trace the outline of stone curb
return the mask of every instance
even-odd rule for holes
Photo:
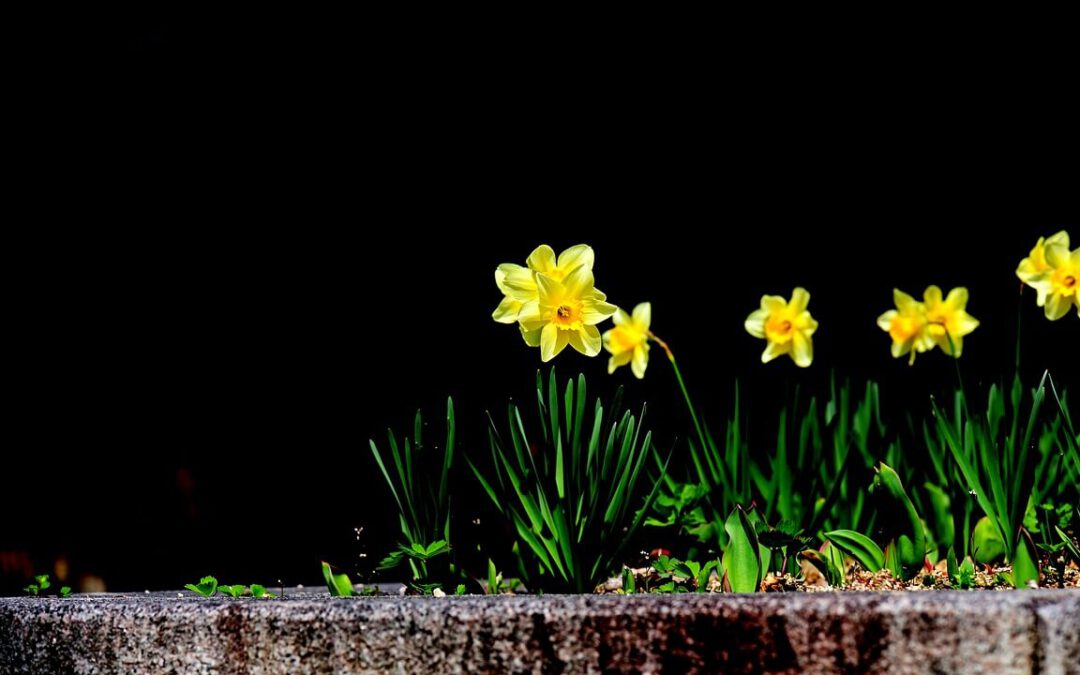
[[[0,599],[0,673],[206,673],[501,672],[568,673],[602,672],[933,673],[1080,673],[1080,591],[1043,590],[992,592],[822,593],[749,595],[528,596],[420,598],[416,597],[330,598],[323,594],[291,594],[284,600],[178,598],[174,595],[117,595]]]

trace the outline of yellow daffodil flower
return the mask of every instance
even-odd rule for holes
[[[643,379],[648,362],[651,315],[651,304],[647,302],[638,304],[630,315],[620,308],[616,310],[613,319],[615,326],[604,333],[602,337],[604,348],[612,355],[609,361],[608,372],[612,373],[619,367],[629,363],[636,378]]]
[[[909,365],[914,363],[917,352],[925,352],[935,346],[927,331],[926,305],[898,289],[894,289],[893,295],[897,309],[887,311],[879,317],[877,323],[880,328],[888,332],[893,341],[891,351],[894,359],[910,353]]]
[[[766,363],[784,354],[789,354],[798,367],[809,367],[813,358],[813,349],[811,337],[819,325],[806,309],[811,295],[804,289],[799,287],[794,289],[790,303],[780,296],[762,296],[761,308],[751,313],[745,322],[745,328],[754,337],[766,339],[768,343],[762,355],[762,362]]]
[[[540,347],[542,362],[550,361],[569,344],[576,350],[588,356],[594,356],[599,353],[601,346],[601,337],[596,325],[616,312],[616,307],[605,302],[606,296],[595,288],[591,265],[578,264],[559,281],[541,272],[534,274],[539,297],[523,304],[518,315],[521,330],[527,344]]]
[[[530,254],[524,266],[508,263],[500,264],[495,272],[495,280],[498,288],[505,296],[491,316],[494,320],[501,323],[510,324],[517,322],[523,305],[528,302],[538,300],[538,288],[534,275],[541,273],[559,282],[577,267],[584,267],[591,272],[594,261],[594,253],[591,247],[580,243],[565,250],[556,258],[554,250],[546,244],[538,247]]]
[[[1070,253],[1066,246],[1056,244],[1046,246],[1045,251],[1046,261],[1049,266],[1029,282],[1039,293],[1041,305],[1045,305],[1045,316],[1051,320],[1059,320],[1075,305],[1080,316],[1080,247]]]
[[[946,298],[942,300],[942,291],[935,284],[925,289],[924,296],[926,326],[925,330],[928,337],[947,354],[958,358],[962,355],[963,337],[977,328],[980,323],[966,312],[966,304],[968,300],[968,290],[962,286],[951,290]]]
[[[1021,261],[1016,271],[1017,277],[1022,281],[1027,284],[1036,276],[1050,268],[1045,255],[1045,248],[1052,245],[1060,245],[1068,248],[1070,244],[1069,234],[1065,231],[1061,231],[1048,238],[1040,237],[1028,256]]]

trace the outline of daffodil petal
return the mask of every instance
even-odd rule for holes
[[[538,291],[538,297],[540,304],[549,306],[558,305],[566,294],[563,284],[541,273],[535,275]]]
[[[791,342],[778,343],[769,341],[761,357],[762,363],[768,363],[776,358],[789,352],[791,348]]]
[[[549,323],[543,327],[541,334],[540,348],[541,350],[541,358],[543,362],[548,362],[561,352],[567,345],[569,341],[568,331],[560,330],[554,323]]]
[[[631,321],[630,315],[624,310],[620,308],[618,308],[612,317],[613,322],[616,326],[625,324]]]
[[[954,356],[958,357],[962,354],[963,342],[962,337],[951,335],[947,332],[941,335],[936,335],[932,337],[934,343],[941,351],[950,356]]]
[[[812,335],[818,329],[818,322],[806,311],[802,311],[795,319],[793,323],[796,329],[804,333],[808,336]]]
[[[1023,282],[1030,285],[1030,280],[1039,272],[1037,272],[1033,263],[1029,258],[1025,258],[1021,262],[1016,271],[1016,276]]]
[[[583,323],[589,326],[593,326],[605,320],[617,312],[618,308],[614,305],[601,301],[586,299],[582,303],[582,319]]]
[[[1057,268],[1061,268],[1069,263],[1070,253],[1066,247],[1058,244],[1045,246],[1045,255],[1047,263],[1052,267]]]
[[[576,268],[563,278],[562,285],[568,295],[575,296],[580,296],[584,295],[586,291],[593,288],[594,284],[594,278],[591,270],[582,266]]]
[[[609,360],[608,369],[609,374],[613,373],[617,368],[630,363],[632,356],[632,352],[628,351],[625,351],[617,354],[613,354]]]
[[[888,310],[877,319],[877,326],[888,333],[891,329],[893,320],[900,314],[897,310]]]
[[[770,313],[768,309],[762,308],[751,313],[745,321],[744,326],[748,333],[757,338],[765,338],[765,323]]]
[[[801,287],[796,287],[793,291],[791,300],[788,304],[788,306],[795,314],[805,311],[808,305],[810,299],[810,295],[807,290]]]
[[[533,330],[527,330],[523,325],[519,325],[519,329],[526,344],[531,347],[539,347],[541,344],[541,339],[542,329],[538,328]]]
[[[651,303],[647,302],[637,304],[633,311],[633,320],[639,330],[646,332],[650,328],[651,322]]]
[[[957,331],[959,336],[963,336],[971,333],[980,325],[979,321],[967,313],[964,313],[957,318]]]
[[[1080,248],[1072,251],[1070,255],[1070,259],[1071,265],[1075,268],[1080,268]]]
[[[786,299],[780,296],[774,296],[764,295],[761,300],[761,309],[766,311],[768,313],[782,311],[787,305]]]
[[[899,310],[906,313],[915,310],[917,302],[912,296],[898,289],[894,288],[893,293],[894,303]]]
[[[635,376],[639,379],[643,379],[648,363],[648,343],[636,346],[633,350],[631,368]]]
[[[509,296],[503,299],[493,313],[492,318],[497,322],[507,324],[512,324],[517,322],[522,303]]]
[[[503,292],[522,302],[526,302],[537,297],[537,285],[534,274],[531,269],[510,263],[503,263],[496,269],[496,283]]]
[[[538,301],[534,300],[522,305],[518,313],[518,320],[526,330],[536,330],[542,328],[546,322],[542,317]]]
[[[592,356],[596,356],[601,350],[601,338],[599,330],[594,325],[587,325],[582,328],[583,341],[588,350],[587,355]]]
[[[795,331],[792,342],[792,357],[797,366],[804,368],[811,365],[813,357],[813,349],[811,339],[801,331]]]
[[[587,356],[595,356],[601,351],[601,337],[598,330],[595,326],[585,326],[579,331],[562,331],[568,334],[569,343],[574,349]]]
[[[1063,246],[1068,249],[1070,245],[1070,237],[1067,231],[1062,230],[1047,238],[1045,243],[1048,245],[1058,245]]]
[[[558,255],[557,266],[563,273],[568,273],[579,266],[587,269],[591,271],[594,264],[594,254],[593,250],[590,246],[583,244],[572,246]]]
[[[924,300],[928,306],[936,306],[942,302],[942,291],[937,285],[931,285],[924,291]]]
[[[962,354],[964,341],[962,335],[951,336],[951,351],[949,348],[945,348],[947,353],[948,353],[956,358],[960,358]]]
[[[894,341],[891,346],[891,353],[894,358],[898,358],[906,354],[911,350],[913,345],[911,341],[898,342]]]
[[[527,258],[527,266],[534,271],[542,273],[547,272],[551,272],[556,269],[556,257],[553,249],[549,246],[545,244],[537,247]]]
[[[951,290],[944,302],[947,308],[954,311],[963,310],[966,306],[969,296],[967,287],[958,287]]]
[[[1063,317],[1068,313],[1071,303],[1069,297],[1055,293],[1047,295],[1045,303],[1045,315],[1050,320],[1055,321]]]
[[[595,287],[584,292],[582,296],[585,299],[593,299],[599,301],[606,301],[606,294],[598,290]]]

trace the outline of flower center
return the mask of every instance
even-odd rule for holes
[[[931,335],[938,337],[944,336],[947,331],[945,319],[934,319],[929,321],[928,326],[928,330]]]
[[[553,322],[559,327],[563,329],[570,329],[575,330],[580,328],[582,319],[580,305],[573,303],[566,303],[556,307],[553,318]]]
[[[890,326],[890,336],[897,342],[905,342],[917,334],[919,329],[919,322],[916,318],[907,316],[897,316],[892,322]]]
[[[1071,276],[1066,276],[1063,283],[1066,288],[1073,288],[1076,284],[1076,277],[1069,275]]]
[[[792,338],[793,326],[792,319],[782,316],[771,316],[766,323],[766,332],[768,339],[777,342],[786,342]]]
[[[609,338],[611,347],[617,352],[632,351],[637,345],[645,343],[645,335],[624,325],[620,325],[613,328]]]

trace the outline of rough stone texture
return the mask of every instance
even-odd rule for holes
[[[899,593],[632,596],[396,597],[332,599],[322,594],[290,594],[285,600],[205,599],[185,594],[80,596],[66,599],[0,598],[0,673],[224,673],[481,672],[575,673],[580,672],[959,673],[1080,673],[1080,593],[1073,591],[971,592],[940,591]]]

